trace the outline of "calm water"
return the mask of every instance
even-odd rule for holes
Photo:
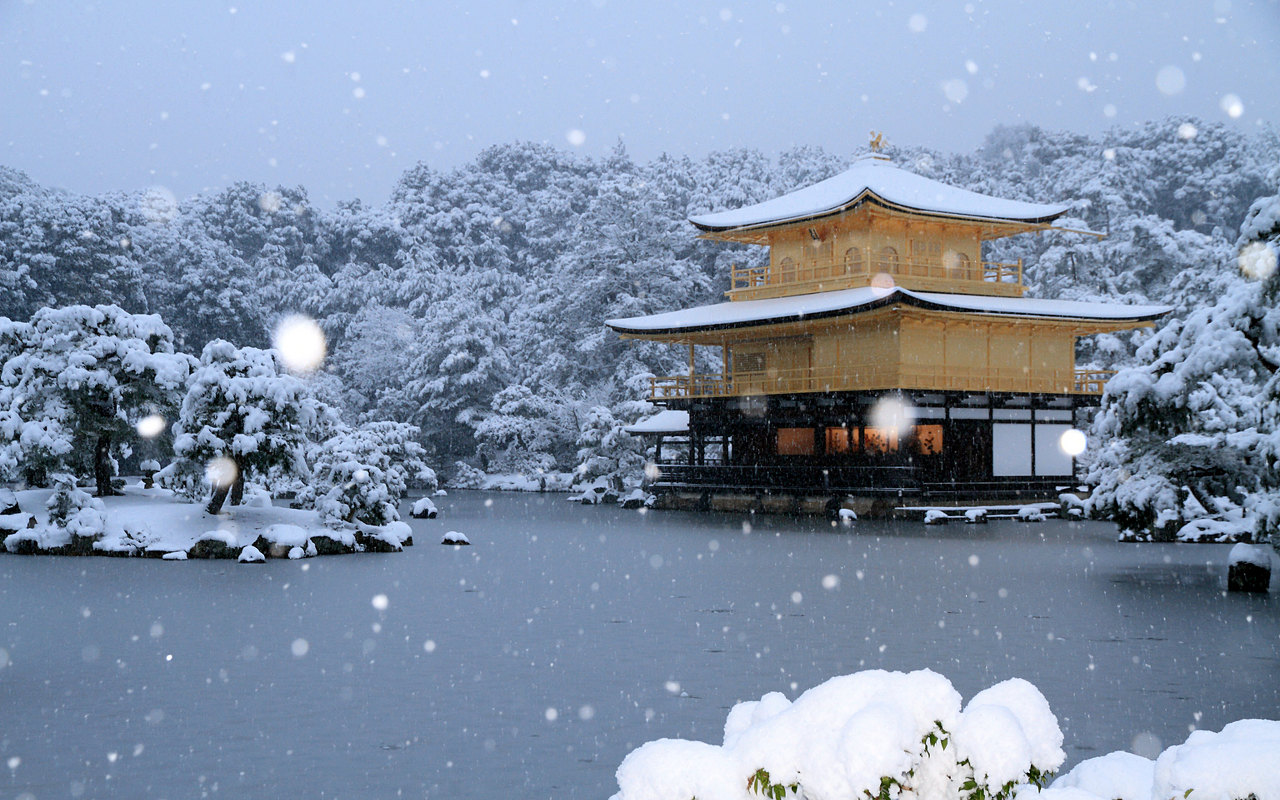
[[[0,676],[0,798],[125,797],[608,797],[616,788],[612,773],[630,748],[666,735],[718,742],[731,704],[777,689],[794,695],[834,675],[866,668],[933,669],[947,675],[965,696],[1009,676],[1027,677],[1044,691],[1066,734],[1069,764],[1155,736],[1165,745],[1182,742],[1191,726],[1216,729],[1238,717],[1280,717],[1280,580],[1264,598],[1224,594],[1226,546],[1120,545],[1109,525],[1061,522],[927,528],[917,523],[864,522],[837,532],[822,520],[756,519],[747,533],[741,516],[578,508],[562,497],[456,493],[441,502],[441,519],[413,522],[419,544],[402,554],[335,557],[252,566],[229,562],[0,557]],[[434,544],[450,528],[466,532],[475,546],[457,549]]]

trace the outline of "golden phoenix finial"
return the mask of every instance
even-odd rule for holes
[[[870,133],[870,147],[873,152],[878,153],[882,151],[886,145],[884,139],[883,133],[872,130]]]

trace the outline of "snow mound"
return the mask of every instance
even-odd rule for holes
[[[1016,520],[1027,522],[1045,522],[1047,518],[1041,507],[1033,505],[1028,505],[1018,509],[1015,515]]]
[[[188,560],[188,556],[186,552],[181,550],[165,553],[162,557],[163,560],[170,560],[174,561],[183,560]]]
[[[264,563],[266,559],[262,552],[252,545],[247,545],[242,550],[237,559],[241,563]]]

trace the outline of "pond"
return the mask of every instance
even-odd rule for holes
[[[637,511],[570,505],[563,496],[458,492],[440,500],[441,518],[413,523],[417,545],[400,554],[348,556],[244,565],[228,562],[0,556],[0,797],[541,797],[606,798],[615,791],[614,771],[628,751],[648,740],[670,736],[720,742],[725,715],[733,703],[779,689],[790,697],[834,675],[865,669],[933,669],[949,677],[964,697],[1010,676],[1026,677],[1044,691],[1065,732],[1068,765],[1108,751],[1180,743],[1193,727],[1215,729],[1242,717],[1280,718],[1280,594],[1245,596],[1225,594],[1226,545],[1120,545],[1110,524],[1055,522],[926,527],[917,522],[862,521],[843,529],[819,519]],[[436,545],[447,529],[467,533],[471,548]]]

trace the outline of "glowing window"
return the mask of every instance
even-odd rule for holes
[[[943,429],[941,425],[935,424],[917,425],[914,430],[916,452],[925,455],[936,455],[942,453],[943,439]]]
[[[777,433],[777,454],[790,456],[795,455],[813,455],[815,443],[813,428],[778,428]]]
[[[826,428],[826,453],[831,454],[845,454],[858,450],[859,433],[857,428],[837,427]]]
[[[898,451],[899,442],[898,431],[893,428],[886,428],[866,427],[863,436],[866,451],[871,454],[884,454]]]

